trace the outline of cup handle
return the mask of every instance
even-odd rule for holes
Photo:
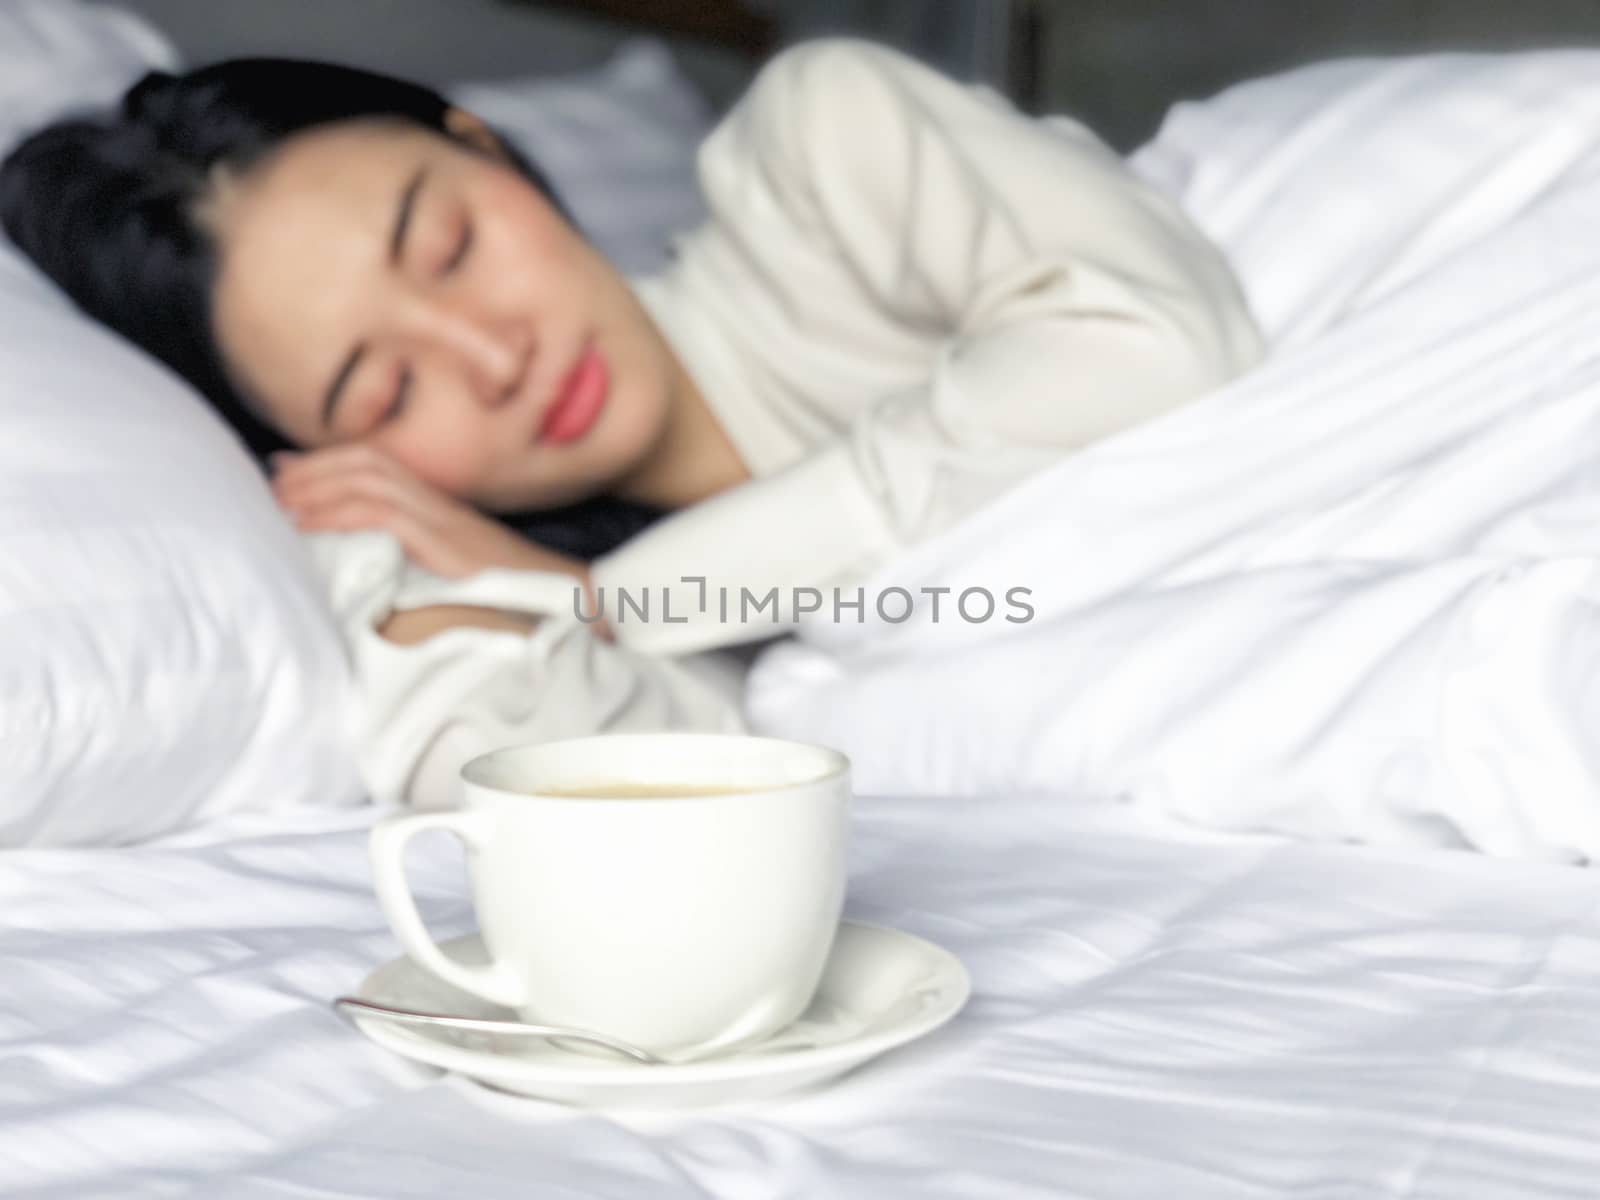
[[[387,818],[373,826],[368,840],[377,898],[404,951],[419,965],[458,988],[501,1005],[518,1009],[525,1001],[523,985],[503,964],[492,962],[485,966],[464,965],[445,955],[427,931],[405,877],[404,852],[411,838],[430,829],[444,829],[457,835],[473,853],[480,849],[488,832],[483,814],[455,810]]]

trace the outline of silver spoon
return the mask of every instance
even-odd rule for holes
[[[333,1001],[334,1008],[347,1016],[350,1009],[373,1014],[402,1023],[450,1027],[472,1032],[507,1034],[518,1036],[536,1036],[554,1040],[566,1038],[594,1043],[619,1052],[647,1064],[665,1064],[667,1060],[622,1040],[594,1032],[567,1027],[429,1013],[388,1006],[350,996],[341,996]]]

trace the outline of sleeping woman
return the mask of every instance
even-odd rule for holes
[[[898,52],[860,40],[830,39],[797,45],[772,59],[701,147],[697,167],[710,217],[675,242],[671,264],[651,276],[624,277],[590,244],[545,177],[482,121],[425,87],[328,64],[253,58],[140,81],[109,120],[65,120],[27,139],[0,168],[0,219],[10,237],[85,311],[167,363],[206,396],[269,470],[274,497],[321,554],[337,603],[354,595],[345,548],[386,546],[411,583],[356,604],[357,626],[395,650],[448,645],[428,677],[454,672],[486,646],[521,665],[540,634],[610,669],[620,693],[655,688],[652,722],[717,726],[730,722],[729,680],[696,672],[720,651],[780,635],[799,621],[798,596],[849,587],[1062,456],[1201,396],[1256,364],[1264,346],[1228,263],[1172,202],[1133,176],[1113,150],[1068,117],[1027,118],[989,89],[961,84]],[[565,723],[476,725],[478,743],[614,727],[616,714],[544,679],[545,708]],[[395,786],[417,800],[418,747],[430,742],[438,781],[475,745],[440,746],[438,709],[410,721]]]

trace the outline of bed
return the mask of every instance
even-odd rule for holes
[[[846,918],[915,933],[959,955],[974,990],[950,1023],[819,1088],[749,1105],[588,1110],[506,1094],[402,1059],[362,1038],[329,1004],[398,952],[371,890],[366,837],[374,818],[336,727],[350,685],[292,540],[238,451],[163,374],[85,328],[14,259],[0,254],[0,408],[9,436],[0,446],[0,741],[8,776],[0,824],[0,1195],[24,1197],[710,1197],[947,1198],[1590,1197],[1600,1160],[1600,1043],[1588,1010],[1600,985],[1600,878],[1578,866],[1594,842],[1592,543],[1594,476],[1581,449],[1592,427],[1595,240],[1586,234],[1600,158],[1600,69],[1584,56],[1344,64],[1189,106],[1137,160],[1141,173],[1185,203],[1235,257],[1279,350],[1279,371],[1037,480],[1031,497],[1138,496],[1074,528],[1139,603],[1063,594],[1050,621],[1002,640],[932,647],[925,628],[812,628],[758,662],[753,715],[765,729],[844,746],[859,768]],[[1491,565],[1481,606],[1412,605],[1412,626],[1372,619],[1302,679],[1327,708],[1288,705],[1269,656],[1220,653],[1305,630],[1304,607],[1238,603],[1219,585],[1286,579],[1325,552],[1343,563],[1433,566],[1423,583]],[[1266,466],[1312,462],[1280,451],[1307,430],[1272,407],[1321,381],[1347,408],[1396,406],[1392,461],[1328,453],[1250,506],[1230,478],[1177,477],[1169,493],[1115,489],[1197,436],[1240,421]],[[99,96],[176,53],[142,25],[79,23],[80,5],[14,0],[7,35],[26,41],[0,122]],[[479,93],[555,157],[598,111],[635,126],[654,113],[652,152],[689,143],[705,119],[652,51],[593,75]],[[1384,742],[1354,718],[1365,712],[1457,753],[1409,820],[1345,802],[1372,793],[1324,768]],[[410,865],[423,916],[441,937],[472,929],[460,848],[423,838]],[[1012,570],[992,529],[1022,504],[975,521],[901,569],[936,583],[954,560]],[[1173,648],[1219,668],[1230,702],[1207,707],[1142,671]],[[1547,803],[1535,837],[1461,782],[1485,777]],[[576,154],[600,196],[645,167]],[[620,254],[652,255],[635,221],[594,211]],[[1485,418],[1444,432],[1423,400],[1455,396]],[[1221,582],[1187,621],[1160,605],[1207,581]],[[1330,683],[1393,679],[1378,706]],[[1186,511],[1203,546],[1153,536]],[[1505,286],[1490,307],[1471,307],[1490,266]],[[1376,139],[1372,112],[1411,114]],[[1358,136],[1370,157],[1340,190]],[[1254,760],[1254,794],[1226,768]],[[1123,645],[1151,657],[1073,657]],[[1526,408],[1527,421],[1494,423],[1497,406]],[[1014,524],[1015,546],[1052,529]]]
[[[18,850],[5,855],[0,943],[0,1195],[36,1197],[527,1197],[1097,1198],[1176,1195],[1199,1200],[1292,1196],[1466,1198],[1591,1197],[1599,1158],[1600,1040],[1590,1013],[1600,974],[1594,874],[1453,852],[1402,852],[1172,832],[1039,796],[999,795],[952,800],[864,795],[857,803],[847,916],[911,931],[957,952],[974,976],[975,995],[952,1024],[815,1092],[727,1110],[587,1113],[498,1093],[409,1064],[359,1037],[326,1003],[396,951],[369,889],[363,813],[220,823],[203,845],[191,838],[114,851]],[[427,918],[442,935],[469,928],[457,858],[445,847],[419,843],[411,874]]]

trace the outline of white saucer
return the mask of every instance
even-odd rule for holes
[[[760,1099],[814,1085],[933,1031],[957,1013],[970,995],[970,976],[955,955],[916,936],[878,926],[846,921],[840,927],[814,1002],[795,1024],[773,1035],[773,1042],[803,1034],[814,1044],[766,1054],[759,1045],[693,1063],[654,1065],[574,1051],[539,1039],[403,1025],[372,1015],[353,1013],[353,1021],[373,1042],[407,1057],[451,1071],[491,1088],[584,1107],[681,1108]],[[403,956],[375,970],[355,992],[359,999],[416,1010],[495,1019],[517,1019],[512,1011],[443,983]],[[488,959],[480,938],[476,934],[443,943],[444,952],[465,963],[481,964]]]

